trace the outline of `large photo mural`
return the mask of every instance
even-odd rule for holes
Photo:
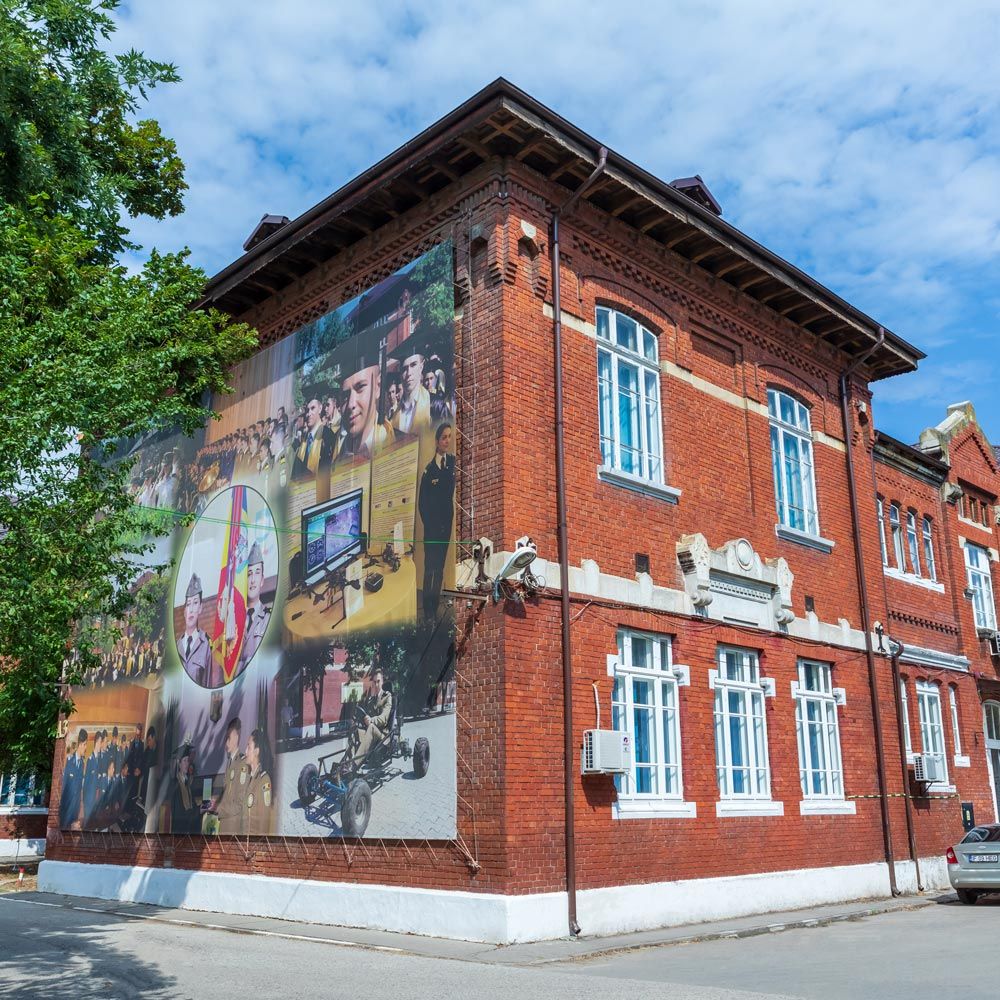
[[[134,608],[127,621],[108,623],[99,665],[74,690],[60,806],[62,828],[104,831],[323,837],[451,838],[457,830],[453,611],[441,592],[454,586],[455,476],[454,312],[452,246],[447,241],[353,300],[249,359],[233,373],[234,393],[213,403],[220,416],[193,438],[167,433],[123,444],[118,458],[131,462],[135,502],[171,518],[171,533],[157,538],[133,582]]]

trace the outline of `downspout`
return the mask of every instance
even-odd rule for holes
[[[896,882],[890,822],[881,719],[879,703],[874,649],[872,643],[870,613],[864,559],[852,447],[852,429],[849,405],[850,401],[849,377],[884,343],[885,331],[880,326],[878,336],[874,343],[864,354],[857,358],[841,373],[839,382],[841,410],[845,444],[849,497],[851,510],[853,544],[856,567],[862,630],[864,634],[874,733],[876,762],[885,855],[892,897],[900,895]]]
[[[904,644],[888,635],[892,651],[890,655],[897,723],[906,822],[909,852],[914,865],[918,892],[924,890],[921,875],[916,843],[911,800],[909,792],[909,776],[906,750],[902,700],[901,695],[901,676],[899,666],[900,658],[905,649]]]
[[[561,592],[561,644],[564,711],[564,792],[566,884],[568,903],[568,922],[570,933],[575,936],[581,932],[577,920],[574,793],[576,776],[574,772],[575,748],[573,733],[569,574],[565,474],[564,407],[562,349],[560,259],[559,227],[560,217],[569,212],[583,194],[605,169],[608,151],[601,146],[596,167],[582,184],[552,215],[551,259],[553,310],[553,341],[555,376],[555,445],[556,456],[557,526]]]

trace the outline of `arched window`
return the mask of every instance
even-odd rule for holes
[[[916,513],[911,510],[907,512],[907,545],[912,573],[919,577],[921,573],[918,535],[917,530]]]
[[[600,445],[603,466],[655,484],[663,484],[662,439],[660,408],[658,345],[656,336],[627,314],[600,306],[597,313]]]
[[[900,517],[900,508],[898,504],[892,502],[889,509],[889,515],[890,531],[892,539],[893,551],[897,567],[901,572],[905,572],[905,558]]]
[[[933,543],[933,523],[929,516],[923,517],[923,539],[924,559],[927,569],[928,576],[932,581],[936,581],[936,568]]]
[[[768,389],[768,402],[776,506],[780,524],[811,535],[819,535],[809,409],[792,396],[776,389]]]

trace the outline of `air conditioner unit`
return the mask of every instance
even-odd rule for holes
[[[988,644],[990,655],[996,657],[1000,657],[1000,633],[995,632],[988,637]]]
[[[913,759],[914,771],[914,780],[919,783],[927,784],[946,781],[947,776],[942,758],[929,754],[915,754]]]
[[[581,774],[605,773],[618,774],[628,773],[631,765],[631,736],[626,732],[593,729],[584,731],[581,755]]]

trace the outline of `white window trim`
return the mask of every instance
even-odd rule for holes
[[[795,707],[800,783],[803,799],[826,803],[843,801],[846,795],[842,748],[839,729],[838,701],[833,684],[833,672],[831,664],[813,660],[800,659],[797,666],[798,680],[793,682],[792,691]],[[808,700],[818,702],[822,707],[823,721],[824,755],[829,762],[835,755],[837,767],[828,766],[825,770],[828,787],[826,792],[817,793],[810,790],[807,778],[807,762],[806,717],[805,704]],[[804,684],[804,670],[812,665],[825,671],[828,682],[826,691],[808,690]],[[831,743],[826,729],[827,723],[825,717],[831,710],[834,726]],[[831,789],[839,773],[839,793]]]
[[[936,562],[933,539],[933,520],[925,514],[922,519],[922,535],[924,555],[924,560],[927,565],[928,575],[928,580],[937,582]]]
[[[741,793],[723,790],[719,778],[720,771],[732,769],[732,765],[719,759],[719,745],[714,733],[716,764],[716,781],[719,797],[716,815],[783,815],[783,804],[772,799],[771,774],[765,699],[776,691],[773,679],[761,677],[759,655],[755,650],[728,645],[717,647],[717,668],[709,672],[709,684],[715,695],[713,706],[713,730],[718,725],[719,715],[717,708],[719,702],[718,689],[739,691],[745,695],[747,712],[746,746],[748,759],[745,767],[752,783],[756,787],[756,771],[764,771],[765,792]],[[751,680],[738,681],[725,678],[722,673],[726,652],[735,652],[752,658]],[[763,762],[757,759],[757,747],[752,728],[752,697],[757,694],[761,697],[761,709]],[[731,751],[727,731],[725,744],[727,762]],[[730,715],[727,708],[722,714],[724,720]],[[747,807],[753,811],[740,811],[739,805]]]
[[[822,537],[816,484],[814,439],[809,408],[793,395],[778,388],[769,388],[767,392],[769,428],[778,431],[779,465],[778,473],[774,473],[774,441],[770,442],[772,454],[772,475],[778,521],[776,528],[796,533],[789,540],[804,540],[800,536],[816,539],[832,548],[832,543]],[[807,523],[805,528],[796,528],[791,523],[783,474],[785,463],[785,436],[793,436],[808,447],[808,483],[803,475],[800,484],[805,504],[806,493],[811,498],[812,508],[804,507]],[[804,429],[788,423],[781,418],[780,397],[786,397],[792,400],[795,406],[804,410],[808,427]],[[771,394],[778,400],[774,414],[770,413]],[[814,522],[814,530],[809,527],[808,520],[810,515]],[[785,537],[779,529],[779,537]]]
[[[890,536],[893,554],[896,562],[896,569],[902,574],[906,574],[906,560],[901,515],[901,509],[898,503],[892,502],[889,506],[889,516]]]
[[[908,698],[907,683],[905,679],[900,679],[900,688],[901,710],[904,732],[904,739],[906,758],[908,763],[912,763],[914,757],[912,737],[908,707]]]
[[[949,704],[949,708],[952,731],[954,756],[957,758],[963,756],[958,712],[956,690],[954,686],[948,685]]]
[[[640,485],[655,487],[665,487],[665,467],[663,433],[664,414],[661,387],[661,372],[658,353],[659,341],[655,334],[636,319],[609,306],[599,306],[598,311],[605,310],[609,318],[610,339],[596,335],[598,354],[604,350],[611,358],[611,426],[605,436],[611,438],[612,464],[603,463],[599,468],[599,475],[612,483],[633,488]],[[659,477],[650,477],[627,472],[622,466],[620,452],[620,428],[618,424],[618,359],[638,368],[638,403],[637,426],[639,440],[638,449],[644,469],[652,454],[645,411],[645,373],[653,374],[655,380],[658,417],[655,427],[659,466]],[[638,351],[633,351],[617,343],[616,326],[618,314],[636,323],[638,330]],[[645,333],[650,334],[658,347],[655,361],[648,358],[641,352]],[[600,439],[600,365],[598,361],[598,419]],[[669,489],[663,498],[677,502]],[[595,312],[595,329],[598,324]]]
[[[886,577],[942,594],[946,591],[943,583],[924,577],[919,577],[907,572],[904,572],[892,566],[884,566],[883,571]]]
[[[877,522],[879,537],[881,554],[883,567],[889,567],[888,552],[885,535],[885,521],[884,500],[881,496],[877,496],[876,500]]]
[[[992,583],[991,552],[987,547],[966,541],[963,548],[966,571],[967,586],[975,593],[982,592],[988,599],[984,623],[979,620],[974,598],[972,607],[975,625],[977,629],[995,631],[997,627],[995,600]],[[985,555],[985,568],[978,565],[973,565],[971,558],[972,550]],[[977,582],[982,584],[981,588],[977,586]]]
[[[944,716],[940,686],[932,682],[924,680],[916,680],[915,687],[918,703],[918,718],[921,736],[921,752],[926,755],[940,756],[945,770],[945,781],[932,782],[927,786],[930,792],[951,792],[955,790],[954,785],[951,783],[946,742]],[[941,751],[938,753],[928,748],[926,736],[928,731],[934,728],[940,728]],[[929,706],[936,703],[937,707],[937,722],[931,722],[930,717]],[[920,712],[921,695],[928,711],[924,713]],[[926,732],[924,721],[924,714],[928,715]]]
[[[696,816],[695,804],[684,800],[684,783],[682,730],[680,718],[680,690],[684,679],[683,672],[675,669],[672,660],[672,643],[671,636],[623,628],[618,631],[622,652],[615,659],[613,676],[626,678],[626,731],[634,735],[628,710],[632,700],[630,680],[636,677],[649,680],[652,684],[654,692],[653,715],[658,757],[663,753],[663,712],[661,683],[669,683],[674,685],[675,724],[674,741],[676,749],[677,789],[675,793],[655,792],[617,792],[613,813],[614,818],[682,818]],[[633,636],[643,637],[654,643],[654,656],[662,656],[665,649],[667,661],[664,669],[660,667],[644,668],[631,665],[630,644]],[[630,786],[634,788],[636,763],[634,759],[628,779]],[[656,768],[662,781],[663,761],[648,766]]]
[[[804,798],[799,803],[800,815],[856,815],[856,800],[831,798]]]
[[[923,578],[920,559],[921,536],[917,524],[917,513],[912,509],[906,511],[906,524],[905,529],[907,553],[911,568],[912,575],[919,579]]]

